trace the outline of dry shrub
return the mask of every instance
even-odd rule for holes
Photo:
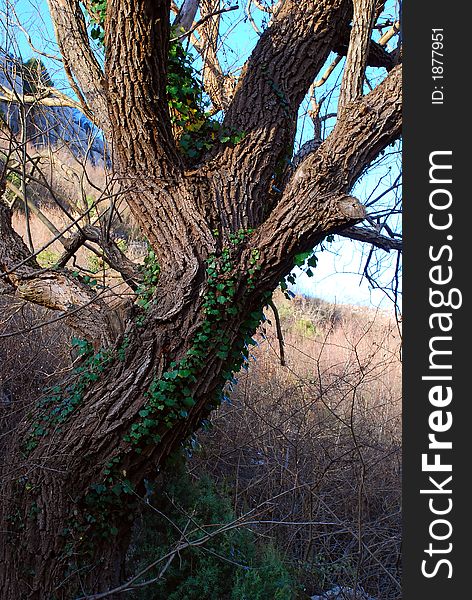
[[[110,227],[111,237],[126,239],[129,244],[143,242],[142,234],[136,224],[125,201],[125,195],[118,192],[121,188],[116,185],[110,172],[106,170],[104,164],[93,164],[87,155],[82,158],[77,156],[66,142],[47,148],[38,148],[29,143],[25,144],[25,153],[19,141],[9,130],[2,132],[0,128],[0,156],[7,156],[17,171],[11,182],[20,192],[13,205],[15,212],[16,223],[22,236],[27,240],[27,223],[24,203],[21,198],[22,188],[20,182],[20,174],[24,171],[26,178],[26,195],[60,231],[81,217],[79,224],[91,223],[98,224],[97,217],[105,214],[106,227]],[[49,242],[53,236],[47,228],[31,214],[29,218],[29,226],[36,251]],[[63,249],[57,241],[47,251],[58,253]],[[15,194],[9,189],[6,194],[10,202]],[[77,231],[75,226],[68,230],[66,236]]]
[[[35,250],[39,250],[45,246],[48,246],[44,253],[40,253],[38,261],[41,261],[44,256],[50,255],[51,259],[55,257],[57,259],[61,255],[64,250],[60,242],[56,240],[50,244],[52,235],[48,228],[34,215],[29,215],[29,226]],[[66,228],[70,221],[61,209],[51,205],[41,209],[45,215],[55,226],[60,231]],[[12,214],[12,224],[15,230],[21,235],[24,240],[27,240],[27,220],[24,211],[15,210]]]
[[[392,600],[400,597],[401,490],[400,486],[401,436],[401,367],[399,353],[399,334],[396,323],[383,313],[350,307],[337,307],[308,299],[298,299],[290,305],[279,297],[278,301],[285,333],[286,368],[280,365],[274,328],[267,323],[248,373],[242,372],[231,403],[222,406],[212,420],[213,428],[199,438],[201,446],[191,462],[191,470],[197,477],[200,470],[209,472],[230,490],[237,514],[259,506],[259,519],[266,522],[256,527],[261,536],[270,537],[299,571],[309,592],[313,593],[340,584],[353,588],[361,586],[379,599]],[[302,318],[311,324],[311,335],[302,335],[297,324]]]
[[[41,395],[45,388],[52,385],[67,373],[71,365],[70,346],[71,330],[61,321],[56,321],[48,325],[48,322],[58,317],[58,313],[53,312],[9,296],[0,296],[0,452],[10,433],[26,411]]]

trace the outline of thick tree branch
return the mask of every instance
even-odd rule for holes
[[[103,75],[102,70],[90,46],[84,16],[78,0],[48,0],[51,15],[58,43],[63,59],[63,63],[71,86],[77,94],[85,114],[92,117],[94,122],[109,136],[110,130]]]
[[[332,133],[314,154],[309,154],[295,171],[280,201],[266,221],[255,234],[252,244],[261,250],[261,261],[265,262],[267,277],[279,278],[290,265],[294,254],[312,248],[329,232],[338,232],[363,220],[366,215],[364,207],[349,196],[349,192],[361,174],[380,152],[400,136],[402,123],[401,113],[402,73],[401,66],[397,66],[381,84],[366,96],[348,104]]]
[[[184,1],[174,21],[174,26],[177,28],[181,28],[184,32],[188,32],[194,24],[195,17],[199,7],[200,0],[184,0]]]
[[[384,81],[368,94],[349,104],[348,110],[337,122],[335,128],[323,145],[328,152],[332,153],[332,159],[339,159],[342,166],[341,175],[345,177],[343,189],[350,190],[362,173],[381,151],[401,136],[402,122],[402,66],[398,65],[389,74]]]
[[[398,63],[396,53],[390,53],[385,49],[384,44],[378,43],[371,39],[369,45],[367,57],[367,65],[371,67],[384,68],[389,71]],[[333,49],[339,56],[346,56],[348,52],[351,29],[350,27],[346,27],[340,34],[338,40]],[[390,36],[385,43],[390,39]]]
[[[94,342],[98,345],[109,346],[113,344],[124,328],[124,324],[116,307],[111,308],[104,300],[104,294],[99,295],[85,284],[78,281],[66,271],[49,270],[45,269],[31,274],[17,282],[16,289],[17,296],[28,301],[63,313],[65,323],[84,337]]]
[[[40,270],[35,258],[30,256],[30,251],[18,233],[13,228],[11,222],[11,210],[0,198],[0,268],[1,272],[0,277],[6,281],[11,285],[16,286],[21,279],[28,276],[32,272]],[[4,182],[0,184],[0,193],[4,190]]]
[[[260,131],[261,124],[277,120],[280,125],[292,120],[293,115],[336,42],[340,31],[345,29],[351,16],[350,3],[342,0],[326,0],[319,2],[297,2],[293,0],[287,0],[280,11],[272,26],[263,33],[245,67],[238,83],[234,99],[225,120],[226,125],[248,132],[253,130]],[[247,110],[248,102],[252,110]]]
[[[349,227],[340,232],[341,236],[354,240],[368,243],[376,247],[384,250],[388,252],[392,250],[402,251],[403,245],[402,240],[385,236],[373,229],[362,227]]]
[[[362,96],[363,92],[364,79],[368,53],[371,39],[372,28],[374,24],[375,8],[376,0],[354,0],[354,13],[349,46],[346,59],[346,63],[343,75],[338,105],[340,110],[348,103]]]
[[[235,188],[234,195],[238,197],[237,207],[232,200],[225,205],[225,201],[215,197],[215,203],[223,208],[223,227],[238,229],[259,224],[267,213],[268,207],[260,199],[268,199],[268,184],[276,171],[284,167],[292,152],[298,108],[313,81],[325,62],[336,41],[339,32],[349,24],[351,4],[343,0],[325,0],[318,2],[299,2],[295,0],[287,0],[269,28],[261,36],[257,45],[243,71],[224,122],[225,127],[244,133],[246,137],[233,149],[227,148],[215,159],[210,168],[215,170],[216,187]]]
[[[198,209],[202,194],[201,186],[190,186],[189,180],[184,177],[182,157],[177,150],[172,132],[166,91],[167,77],[170,4],[168,0],[109,0],[105,25],[106,69],[107,87],[115,153],[115,166],[122,182],[127,184],[126,199],[143,232],[154,249],[162,271],[168,279],[174,278],[183,284],[194,279],[202,264],[201,253],[205,254],[207,243],[213,243],[210,229]]]
[[[166,0],[109,0],[105,28],[106,64],[105,68],[111,121],[120,169],[158,177],[173,177],[182,169],[181,160],[176,148],[172,133],[166,92],[168,53],[170,1]]]
[[[13,289],[20,298],[51,309],[64,312],[66,323],[85,337],[106,345],[112,344],[121,331],[122,324],[118,316],[89,286],[75,278],[66,270],[49,270],[41,268],[18,233],[13,228],[11,222],[11,210],[0,199],[0,275],[3,291],[10,293]],[[4,191],[5,179],[0,185],[0,197]]]

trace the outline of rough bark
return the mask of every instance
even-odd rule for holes
[[[202,242],[207,249],[213,243],[208,226],[200,216],[198,190],[187,185],[184,176],[182,159],[177,151],[171,128],[166,93],[167,52],[169,3],[163,0],[158,2],[128,0],[110,2],[106,30],[108,95],[116,159],[116,167],[129,190],[127,201],[149,242],[155,247],[160,264],[167,276],[178,279],[192,278],[199,267],[201,260],[198,256]],[[123,55],[128,57],[126,72],[122,67]]]
[[[175,177],[181,163],[172,134],[166,94],[166,84],[170,3],[166,0],[136,0],[111,0],[107,7],[107,18],[105,26],[106,68],[107,94],[113,129],[113,139],[121,163],[140,174],[147,173],[164,179]],[[123,70],[123,56],[127,57],[125,70]]]
[[[113,136],[115,167],[130,208],[155,251],[161,270],[157,291],[150,309],[128,319],[124,334],[114,336],[114,343],[87,372],[100,375],[69,388],[52,404],[35,406],[23,419],[10,444],[11,465],[3,471],[0,586],[6,600],[57,598],[71,599],[81,586],[87,593],[102,591],[123,579],[123,551],[127,544],[133,512],[132,495],[101,513],[89,503],[94,487],[107,481],[107,463],[116,458],[115,482],[125,477],[142,494],[144,478],[152,478],[167,456],[215,406],[215,399],[233,365],[231,351],[239,352],[249,317],[257,311],[280,280],[292,267],[295,254],[313,247],[327,235],[355,225],[364,219],[365,209],[349,192],[371,161],[401,134],[401,66],[393,68],[386,79],[368,95],[350,94],[332,134],[290,172],[285,162],[293,143],[297,112],[303,97],[351,18],[351,4],[343,0],[283,3],[272,24],[261,37],[243,73],[225,119],[225,126],[244,131],[244,141],[232,147],[219,147],[191,171],[187,171],[173,141],[165,93],[169,3],[164,0],[111,0],[107,9],[105,87],[88,94],[99,105],[105,96]],[[197,339],[207,346],[186,380],[186,393],[192,404],[168,426],[159,420],[137,445],[128,437],[134,426],[141,424],[154,386],[194,355]],[[1,266],[13,286],[20,290],[37,266],[9,225],[8,214],[0,222],[20,255],[0,254]],[[79,385],[81,394],[63,421],[47,425],[47,434],[36,434],[45,414],[70,397]],[[97,523],[89,515],[117,528],[106,537],[100,537]],[[286,175],[281,190],[273,191],[274,177],[281,163]],[[211,293],[222,308],[214,318],[206,306]],[[229,303],[215,285],[215,281],[232,290]],[[68,0],[50,0],[53,10],[74,4]],[[43,272],[33,284],[45,294]],[[55,13],[57,31],[65,21]],[[204,343],[199,336],[203,330],[209,332]],[[227,350],[222,354],[220,347],[223,338]],[[239,243],[230,241],[240,231]]]
[[[375,0],[354,0],[354,13],[349,46],[347,53],[345,66],[338,105],[341,111],[347,103],[356,99],[361,96],[363,92],[364,78],[372,29],[374,24],[375,8]]]
[[[296,117],[301,102],[332,49],[339,32],[348,25],[351,14],[351,4],[343,0],[324,1],[313,3],[286,0],[271,27],[264,32],[244,69],[236,88],[234,98],[225,117],[225,126],[244,133],[244,139],[234,150],[224,149],[210,165],[214,190],[224,189],[224,194],[215,196],[214,202],[220,207],[224,227],[231,229],[253,227],[261,223],[278,197],[277,192],[272,188],[273,176],[285,168],[292,154],[295,132]]]
[[[49,7],[64,65],[67,74],[72,88],[77,94],[85,113],[104,130],[107,136],[110,132],[108,117],[107,101],[105,93],[103,72],[97,59],[94,55],[90,46],[84,17],[78,0],[48,0]]]

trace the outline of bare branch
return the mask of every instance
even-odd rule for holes
[[[279,344],[280,363],[281,367],[286,365],[285,358],[284,341],[279,312],[276,306],[272,300],[267,303],[271,308],[273,312],[275,320],[277,336]]]
[[[38,104],[50,107],[67,107],[74,108],[83,112],[85,107],[79,102],[75,101],[65,94],[54,88],[47,87],[40,93],[33,95],[20,95],[4,86],[0,85],[0,101],[29,104]],[[92,118],[94,116],[90,113],[86,115]]]
[[[369,44],[369,48],[367,58],[367,65],[371,67],[384,68],[389,71],[398,63],[398,59],[395,53],[388,53],[380,39],[378,43],[371,39]],[[341,31],[338,39],[333,49],[336,52],[341,56],[346,56],[348,51],[351,32],[351,27],[347,27],[342,31]]]
[[[272,12],[272,9],[268,7],[267,7],[258,0],[252,0],[254,4],[257,8],[263,12],[270,13]]]
[[[101,67],[90,46],[84,16],[78,0],[48,0],[51,15],[53,22],[57,40],[63,59],[64,67],[72,88],[77,94],[85,114],[92,114],[94,122],[109,136],[110,130],[103,74]]]
[[[121,274],[125,282],[129,284],[132,289],[136,291],[136,282],[142,281],[142,275],[136,264],[127,257],[113,240],[104,236],[99,228],[87,225],[82,229],[85,239],[95,243],[103,250],[103,258],[111,267]]]
[[[34,53],[50,59],[58,62],[62,63],[63,61],[62,57],[48,53],[35,47],[33,43],[32,39],[28,32],[22,25],[18,17],[14,6],[11,4],[9,8],[15,16],[17,21],[16,25],[22,32],[25,37],[27,42],[31,49]]]
[[[221,13],[220,6],[220,0],[201,0],[201,6],[200,10],[202,19],[198,28],[199,39],[195,46],[202,57],[203,61],[202,77],[203,81],[203,85],[211,100],[213,105],[214,111],[225,110],[227,109],[232,98],[236,82],[234,78],[223,73],[217,54],[218,46],[220,18]],[[238,7],[231,7],[232,10]]]
[[[192,27],[194,23],[195,17],[199,7],[200,0],[184,0],[184,1],[174,21],[174,26],[182,28],[184,32],[189,32]]]
[[[328,79],[333,72],[336,67],[340,62],[343,56],[339,55],[335,57],[335,58],[327,68],[323,74],[322,77],[317,80],[312,84],[312,88],[320,87],[325,84]]]
[[[13,229],[11,220],[12,214],[11,208],[7,206],[1,198],[6,187],[28,203],[29,208],[46,226],[57,240],[71,250],[74,239],[64,237],[64,232],[59,231],[39,209],[12,184],[6,178],[7,163],[1,160],[2,174],[0,181],[0,268],[3,293],[10,293],[13,289],[17,296],[28,301],[64,313],[65,322],[82,335],[93,340],[99,340],[106,345],[111,344],[120,333],[123,324],[105,300],[106,290],[99,293],[65,269],[42,269],[36,259],[38,252],[32,253],[18,233]],[[115,244],[110,241],[104,251],[115,259],[117,266],[121,266],[130,280],[132,271],[131,262],[126,258],[121,260]],[[103,242],[95,228],[90,228],[89,237],[97,242]]]
[[[386,46],[390,39],[400,31],[400,22],[396,21],[387,32],[385,32],[379,40],[378,44],[381,46]]]
[[[247,3],[245,8],[245,12],[249,21],[255,32],[259,35],[262,33],[257,25],[254,20],[251,10],[251,5],[253,4],[253,0],[247,0]]]
[[[374,229],[362,227],[350,227],[340,232],[339,235],[354,240],[365,242],[388,252],[391,250],[401,251],[403,247],[402,240],[382,235]]]
[[[6,280],[7,286],[5,291],[8,291],[8,285],[15,289],[18,296],[23,299],[64,313],[71,312],[66,317],[67,324],[89,339],[99,340],[106,345],[111,344],[121,331],[119,321],[103,300],[88,285],[73,277],[67,271],[45,270],[40,267],[21,238],[13,229],[11,223],[11,212],[4,203],[0,201],[0,271],[7,273]]]
[[[183,39],[191,34],[200,27],[213,16],[218,16],[222,14],[236,10],[240,7],[236,5],[233,6],[217,10],[211,13],[207,14],[187,30],[184,29],[184,32],[180,35],[170,39],[171,42],[179,41]]]

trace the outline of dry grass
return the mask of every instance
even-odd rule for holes
[[[248,373],[242,373],[231,404],[224,404],[212,419],[213,430],[199,437],[201,448],[190,463],[193,474],[198,477],[199,470],[208,471],[230,490],[237,514],[259,505],[261,519],[268,522],[257,528],[261,536],[271,537],[302,574],[306,587],[311,593],[340,584],[353,588],[360,585],[379,599],[392,600],[400,597],[401,497],[401,368],[399,356],[399,334],[395,323],[382,313],[329,305],[318,301],[298,299],[291,305],[279,298],[285,333],[287,366],[282,368],[277,357],[278,346],[272,326],[266,326]]]
[[[14,432],[15,426],[25,413],[43,393],[45,388],[52,385],[64,376],[69,371],[71,364],[70,348],[71,330],[66,327],[63,321],[56,322],[49,325],[44,324],[57,317],[57,313],[30,304],[10,296],[0,296],[0,453],[2,457],[3,444],[7,442],[9,433]]]
[[[141,233],[130,213],[125,200],[111,174],[101,165],[94,165],[87,158],[79,159],[65,144],[52,148],[36,148],[27,142],[24,148],[11,133],[0,129],[0,154],[9,158],[9,165],[17,171],[11,173],[11,182],[20,192],[20,196],[15,199],[14,225],[24,238],[28,239],[27,231],[28,227],[36,250],[48,244],[53,236],[49,230],[33,215],[26,219],[25,207],[22,198],[21,174],[25,173],[27,198],[61,231],[76,220],[82,225],[88,223],[99,225],[97,217],[105,215],[102,225],[110,228],[111,235],[115,238],[126,238],[129,243],[143,242]],[[63,249],[57,241],[48,247],[48,253],[60,253]],[[11,201],[16,195],[9,189],[6,197]],[[74,226],[66,233],[66,237],[78,229]]]
[[[36,258],[42,267],[52,266],[60,257],[65,250],[58,240],[52,241],[53,237],[48,228],[34,215],[29,215],[29,227],[35,251],[39,253]],[[97,274],[101,276],[106,276],[107,284],[114,287],[121,279],[120,275],[112,269],[91,250],[82,245],[67,265],[71,269],[78,268],[86,273]],[[138,263],[141,263],[146,252],[146,243],[129,237],[129,229],[122,233],[122,239],[125,243],[126,253],[130,259]],[[67,215],[59,208],[49,205],[42,208],[42,212],[59,231],[65,230],[71,222]],[[12,225],[25,241],[27,237],[27,219],[24,212],[14,211],[12,217]],[[95,244],[88,244],[100,252],[100,248]]]

